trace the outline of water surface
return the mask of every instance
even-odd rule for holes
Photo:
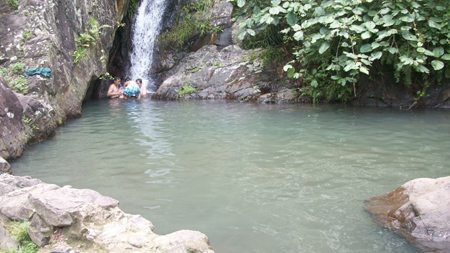
[[[128,212],[141,214],[153,222],[158,233],[167,233],[182,229],[200,230],[208,235],[216,252],[233,253],[270,253],[389,252],[402,253],[418,252],[404,240],[387,230],[377,226],[363,209],[364,199],[387,192],[413,178],[448,176],[450,165],[450,114],[445,111],[406,112],[384,109],[365,109],[322,106],[277,106],[216,102],[164,102],[147,100],[143,101],[96,101],[85,105],[82,118],[69,122],[66,126],[59,128],[54,138],[28,149],[23,157],[12,165],[17,175],[30,175],[51,183],[62,185],[69,184],[78,188],[91,188],[119,200],[122,209]]]

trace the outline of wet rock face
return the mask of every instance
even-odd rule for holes
[[[82,102],[88,88],[89,82],[106,72],[106,64],[108,53],[112,46],[117,21],[121,21],[127,0],[99,0],[87,1],[77,0],[71,1],[49,0],[41,1],[29,0],[20,2],[17,9],[12,8],[7,0],[0,2],[0,67],[4,69],[10,69],[15,65],[21,65],[25,67],[49,67],[52,71],[52,78],[44,78],[37,75],[26,77],[26,89],[20,90],[24,94],[17,95],[26,117],[25,121],[20,116],[14,126],[8,127],[11,131],[25,133],[25,137],[16,138],[16,143],[7,140],[8,152],[1,151],[0,155],[7,159],[16,157],[21,154],[24,144],[30,141],[39,141],[52,134],[57,125],[62,124],[66,119],[80,115]],[[75,63],[73,55],[75,51],[79,50],[75,41],[80,35],[88,33],[92,27],[89,23],[90,18],[96,20],[100,27],[92,42],[88,46],[84,57]],[[4,76],[8,86],[17,92],[17,78],[22,75],[21,71],[17,71],[16,76]],[[1,143],[0,149],[5,150]],[[20,124],[23,120],[26,124]]]
[[[0,156],[5,158],[12,157],[17,157],[21,155],[26,138],[25,135],[25,129],[22,120],[23,112],[23,108],[15,93],[11,91],[9,87],[5,84],[3,79],[0,78]]]
[[[410,181],[398,188],[387,194],[369,199],[366,204],[366,209],[374,216],[375,220],[384,226],[391,229],[400,234],[419,248],[427,252],[437,252],[446,253],[450,252],[450,177],[434,179],[423,178]]]
[[[61,187],[27,177],[19,177],[3,174],[0,178],[0,246],[4,245],[5,249],[14,244],[3,227],[12,220],[30,220],[29,234],[34,243],[44,248],[42,252],[62,252],[69,248],[79,249],[83,252],[140,252],[145,253],[180,252],[213,253],[206,236],[200,232],[184,230],[165,235],[158,235],[153,232],[154,224],[138,215],[130,215],[125,213],[118,208],[118,201],[94,191],[85,189],[74,189],[69,186]]]

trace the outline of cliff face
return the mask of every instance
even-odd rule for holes
[[[6,101],[17,101],[21,103],[14,103],[14,110],[22,110],[23,114],[17,113],[13,118],[0,115],[1,119],[0,137],[0,156],[7,158],[15,158],[21,155],[23,147],[27,142],[42,140],[52,133],[57,126],[63,123],[66,119],[80,115],[81,111],[81,106],[90,82],[97,79],[102,74],[106,72],[106,65],[116,30],[127,8],[128,0],[96,0],[88,1],[74,0],[70,1],[52,0],[39,1],[35,0],[6,1],[2,0],[0,4],[0,76],[4,79],[0,84],[0,97]],[[24,76],[24,71],[32,67],[43,67],[51,69],[51,77],[40,75]],[[10,141],[10,129],[11,123],[20,137]],[[0,112],[8,111],[8,104],[0,103]]]

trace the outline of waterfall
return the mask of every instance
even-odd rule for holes
[[[160,31],[160,25],[165,9],[165,0],[142,0],[142,1],[138,10],[134,26],[133,26],[132,49],[130,57],[131,65],[129,71],[129,76],[134,80],[140,77],[143,81],[143,85],[150,90],[154,90],[155,86],[154,81],[150,73],[150,71],[153,61],[153,54],[155,41]]]

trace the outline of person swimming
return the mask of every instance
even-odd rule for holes
[[[119,88],[119,86],[121,79],[116,77],[113,82],[109,87],[107,93],[107,97],[110,98],[122,98],[122,92]]]
[[[136,79],[136,83],[137,83],[140,89],[140,95],[141,97],[145,97],[147,93],[146,87],[143,84],[143,83],[142,79]]]
[[[125,87],[123,93],[126,98],[140,98],[140,88],[138,84],[135,81],[131,80],[127,80],[124,85]]]

